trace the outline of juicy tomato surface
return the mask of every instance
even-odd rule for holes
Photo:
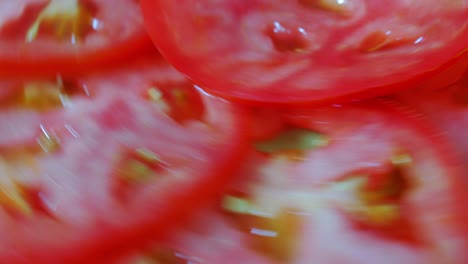
[[[13,85],[13,91],[1,95],[8,104],[0,104],[0,228],[2,235],[0,239],[0,263],[91,263],[93,256],[122,250],[142,244],[148,236],[160,237],[207,200],[216,196],[222,186],[229,180],[243,149],[243,122],[238,109],[228,102],[206,94],[197,89],[180,74],[159,58],[148,58],[133,62],[118,70],[83,77],[79,80],[43,80],[25,83],[6,82],[1,85]]]
[[[151,42],[145,31],[138,1],[134,0],[101,1],[97,0],[7,0],[0,3],[0,71],[2,76],[14,75],[38,75],[42,74],[53,75],[58,72],[71,75],[80,72],[88,72],[108,64],[134,57],[143,50],[152,48]]]
[[[189,226],[174,233],[167,241],[150,246],[144,253],[138,252],[116,263],[122,264],[145,263],[244,263],[248,264],[313,263],[341,264],[346,263],[422,263],[466,263],[468,242],[465,218],[460,186],[461,171],[450,152],[450,148],[418,115],[389,103],[379,104],[367,103],[363,105],[326,107],[287,114],[288,127],[269,139],[257,141],[236,182],[225,195],[220,206],[201,211]]]
[[[185,0],[176,2],[169,0],[142,0],[141,3],[147,29],[161,53],[176,67],[210,92],[235,99],[276,103],[309,102],[327,101],[332,98],[369,97],[409,87],[452,65],[460,62],[468,45],[467,23],[468,11],[468,0],[437,1],[417,0],[380,1],[360,0],[299,0],[295,1],[233,0],[220,1],[214,0]]]

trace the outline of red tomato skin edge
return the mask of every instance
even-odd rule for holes
[[[222,94],[206,89],[211,93],[217,96],[224,97],[229,100],[236,102],[240,102],[247,105],[264,106],[272,107],[280,109],[285,109],[297,106],[305,107],[310,106],[324,106],[337,103],[346,103],[364,100],[379,97],[391,95],[407,90],[415,88],[420,89],[439,89],[455,83],[459,80],[468,69],[468,48],[438,68],[432,69],[412,78],[385,86],[361,89],[355,92],[340,95],[321,98],[315,100],[293,101],[270,100],[258,101],[254,99],[240,98]],[[161,54],[164,58],[165,54]],[[177,68],[174,64],[173,66]]]
[[[435,76],[440,80],[446,72],[453,78],[454,73],[461,73],[455,78],[460,78],[462,73],[468,68],[468,36],[465,28],[464,32],[445,49],[449,52],[453,50],[460,51],[453,56],[447,58],[444,63],[439,65],[434,68],[419,72],[415,75],[406,79],[391,83],[387,85],[375,87],[367,87],[364,80],[361,87],[352,92],[312,98],[302,97],[286,98],[267,98],[264,96],[260,99],[256,96],[236,96],[231,92],[223,93],[209,87],[225,87],[227,91],[232,88],[225,82],[214,83],[197,77],[199,75],[197,72],[198,65],[194,62],[187,62],[177,56],[173,56],[170,51],[173,50],[171,42],[163,38],[170,35],[165,27],[154,28],[159,18],[152,14],[151,10],[159,8],[158,1],[152,0],[141,0],[140,5],[142,9],[145,25],[150,36],[154,43],[159,49],[161,55],[173,65],[177,69],[183,73],[195,83],[202,87],[214,95],[225,98],[232,101],[238,101],[246,104],[255,105],[275,105],[279,107],[291,105],[324,105],[332,103],[354,101],[392,94],[423,84],[431,83],[431,78]],[[447,57],[442,53],[438,53],[438,56]],[[155,36],[159,36],[158,41],[155,41]],[[191,69],[189,73],[183,69]]]
[[[441,82],[440,86],[442,87],[457,81],[468,68],[468,48],[464,50],[439,67],[428,70],[408,79],[387,85],[378,87],[366,87],[363,83],[363,87],[352,92],[327,96],[318,97],[313,99],[306,98],[289,100],[285,100],[281,98],[268,98],[264,97],[259,101],[255,96],[249,97],[238,97],[231,94],[233,93],[224,93],[208,87],[222,87],[227,85],[224,83],[211,83],[208,81],[196,78],[196,73],[192,76],[190,72],[185,73],[184,69],[196,69],[199,65],[191,65],[163,51],[167,50],[161,47],[160,51],[161,55],[173,65],[177,69],[183,73],[190,79],[214,95],[225,98],[232,101],[239,102],[249,105],[264,106],[272,106],[280,108],[287,107],[291,105],[295,105],[314,106],[348,102],[366,99],[393,94],[397,93],[404,90],[419,86],[429,86],[432,88],[436,83]],[[148,1],[142,0],[142,5]]]
[[[455,227],[461,232],[460,236],[463,240],[464,248],[468,250],[468,197],[466,194],[466,185],[464,179],[466,172],[464,171],[463,160],[444,133],[437,127],[432,124],[429,118],[413,108],[394,99],[386,98],[379,98],[378,100],[382,105],[394,110],[404,116],[406,116],[410,119],[406,123],[412,127],[417,133],[428,138],[432,142],[432,146],[436,154],[450,173],[447,174],[451,177],[450,184],[451,182],[450,188],[454,191],[453,196],[456,203],[456,211],[460,213],[460,217],[457,221]],[[464,254],[462,261],[459,263],[468,263],[468,254]]]
[[[155,50],[150,38],[145,32],[139,32],[127,40],[117,44],[107,49],[101,49],[91,53],[87,53],[79,55],[73,54],[40,59],[33,59],[26,57],[20,57],[13,59],[0,58],[0,77],[5,78],[28,77],[56,77],[58,74],[65,77],[70,76],[75,76],[96,71],[109,67],[115,67],[115,65],[124,65],[127,61],[144,53]]]

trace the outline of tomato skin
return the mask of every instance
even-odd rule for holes
[[[145,32],[139,32],[124,42],[114,44],[112,48],[97,51],[92,53],[75,55],[74,53],[67,56],[60,56],[56,57],[52,56],[44,58],[32,58],[27,54],[18,54],[12,58],[0,58],[0,77],[29,77],[53,77],[60,75],[65,77],[70,76],[76,76],[93,72],[100,71],[106,68],[116,67],[114,65],[121,65],[130,60],[146,52],[150,53],[154,52],[154,47],[149,38]]]
[[[350,81],[345,79],[329,89],[323,89],[319,86],[314,89],[295,90],[290,84],[295,81],[294,74],[288,77],[264,86],[260,85],[249,91],[249,81],[254,82],[259,73],[253,73],[241,82],[232,78],[228,73],[219,72],[214,76],[199,68],[200,60],[208,58],[206,63],[210,63],[210,60],[220,61],[220,54],[213,52],[213,54],[190,54],[186,51],[177,50],[176,44],[184,48],[184,30],[196,28],[195,26],[179,23],[178,28],[170,27],[173,16],[169,14],[175,10],[169,1],[161,0],[143,0],[141,3],[148,32],[163,56],[182,72],[189,76],[192,80],[212,93],[231,100],[252,104],[263,105],[273,104],[282,105],[305,104],[326,104],[330,103],[352,101],[390,94],[419,85],[438,86],[453,78],[458,78],[460,73],[466,69],[468,58],[468,38],[466,25],[460,23],[460,34],[440,51],[426,57],[418,62],[418,66],[401,73],[376,79],[369,77]],[[232,5],[233,14],[241,13],[250,8],[258,8],[254,4],[246,3],[235,4],[228,1],[227,5]],[[155,15],[154,10],[166,10],[170,10],[161,15]],[[254,63],[240,61],[239,68],[253,64]],[[437,80],[438,84],[429,81],[434,75],[438,75]],[[195,20],[197,15],[201,17],[206,14],[197,14],[198,10],[193,9]],[[327,57],[332,62],[338,54],[333,54]],[[236,30],[240,29],[241,24],[228,27]],[[229,54],[229,48],[223,47],[222,52]],[[377,68],[381,66],[376,61],[373,66]],[[268,60],[260,63],[275,64]],[[188,11],[182,11],[188,13],[188,17],[193,14]],[[290,57],[284,55],[284,62]],[[190,0],[183,3],[189,5]],[[200,34],[203,34],[210,30],[205,30]],[[468,15],[468,10],[462,12]],[[197,46],[202,44],[195,41]]]
[[[434,90],[443,88],[455,83],[462,79],[468,69],[468,52],[464,52],[466,53],[460,55],[458,59],[455,59],[452,65],[448,64],[444,65],[441,71],[437,72],[433,75],[428,76],[423,82],[418,85],[413,89],[409,89],[409,91],[417,89],[423,91],[429,90]]]

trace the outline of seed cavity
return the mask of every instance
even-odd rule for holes
[[[222,205],[223,209],[229,212],[239,214],[249,214],[253,206],[251,202],[247,199],[229,195],[228,195],[224,197]]]
[[[301,154],[308,151],[312,150],[316,148],[325,146],[329,144],[329,139],[325,136],[316,132],[307,129],[297,128],[293,128],[286,130],[271,139],[256,142],[254,146],[256,150],[263,153],[274,154],[282,153],[297,154]]]
[[[353,209],[353,214],[361,221],[374,227],[384,227],[390,224],[395,223],[400,219],[401,215],[399,206],[392,204],[379,204],[354,208]]]
[[[269,257],[275,260],[283,262],[289,261],[294,257],[301,225],[299,216],[288,209],[282,209],[277,214],[273,215],[267,213],[263,213],[255,204],[251,199],[238,196],[228,195],[224,197],[222,206],[225,211],[229,213],[238,228],[243,231],[251,235],[250,241],[252,248]]]
[[[355,189],[358,200],[357,204],[348,209],[356,219],[370,226],[377,227],[382,227],[391,226],[398,222],[402,221],[401,208],[401,204],[407,193],[411,188],[410,184],[404,174],[404,168],[413,162],[412,157],[407,154],[399,154],[392,157],[391,162],[392,170],[383,173],[365,176],[359,176],[362,180],[358,182]]]
[[[170,117],[175,121],[179,123],[183,123],[192,120],[202,121],[205,109],[201,97],[195,88],[191,85],[187,85],[183,85],[159,87],[161,86],[153,86],[148,89],[145,97],[154,104],[156,108]]]
[[[64,40],[69,41],[74,44],[84,39],[88,33],[96,29],[98,22],[94,17],[94,8],[88,5],[83,4],[83,1],[75,0],[51,0],[48,4],[39,14],[34,22],[27,31],[25,39],[27,43],[35,40],[40,33],[50,34],[56,37],[57,40],[64,41]]]
[[[303,27],[290,28],[276,21],[273,25],[269,27],[266,34],[268,35],[277,51],[284,52],[304,53],[308,51],[310,47],[307,31]]]
[[[0,208],[12,217],[18,218],[31,217],[39,214],[49,216],[51,216],[46,200],[46,196],[39,187],[34,187],[22,182],[17,179],[18,177],[17,166],[27,167],[34,171],[38,170],[34,157],[26,154],[21,154],[21,150],[16,153],[3,153],[0,157],[0,165],[2,169],[2,176],[0,180]]]
[[[141,147],[142,148],[129,149],[125,149],[121,152],[119,161],[117,161],[115,182],[114,189],[115,195],[123,202],[127,202],[131,197],[145,186],[151,184],[164,175],[168,165],[155,153],[147,148]]]
[[[392,157],[391,161],[393,165],[398,166],[408,165],[412,163],[413,161],[412,157],[410,155],[406,154],[399,154],[401,155],[396,155]]]
[[[147,94],[148,99],[160,110],[165,113],[168,114],[170,113],[171,109],[170,105],[166,102],[163,96],[163,92],[159,89],[156,87],[150,87],[152,88],[148,89]]]
[[[85,91],[85,87],[82,87],[75,82],[65,81],[60,76],[54,81],[45,80],[39,81],[32,81],[23,83],[17,87],[15,87],[15,91],[1,101],[1,107],[10,107],[28,109],[36,111],[43,112],[66,106],[70,103],[71,97],[77,95],[84,95],[88,96],[87,91]]]
[[[11,181],[6,186],[3,182],[0,186],[0,203],[2,207],[6,209],[22,215],[30,216],[33,212],[32,207],[28,201],[26,192],[24,188],[20,185],[16,183]]]
[[[131,183],[144,183],[154,178],[155,174],[156,174],[155,169],[157,169],[161,161],[157,155],[151,151],[145,148],[137,148],[133,153],[129,153],[129,155],[122,163],[119,176],[125,181]]]
[[[284,262],[288,262],[292,260],[296,252],[301,223],[299,216],[290,212],[283,210],[277,215],[271,218],[258,218],[252,222],[252,225],[249,232],[254,236],[253,247],[274,259]]]

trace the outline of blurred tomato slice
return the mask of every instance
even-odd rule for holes
[[[87,93],[81,95],[65,93],[51,82],[50,101],[43,95],[28,101],[23,92],[12,93],[7,105],[1,107],[0,155],[0,263],[90,263],[96,256],[143,244],[148,238],[161,237],[208,200],[216,196],[231,178],[242,155],[245,126],[241,110],[230,103],[209,95],[197,89],[170,66],[158,58],[146,58],[114,71],[87,76],[79,80],[81,87],[86,87]]]

